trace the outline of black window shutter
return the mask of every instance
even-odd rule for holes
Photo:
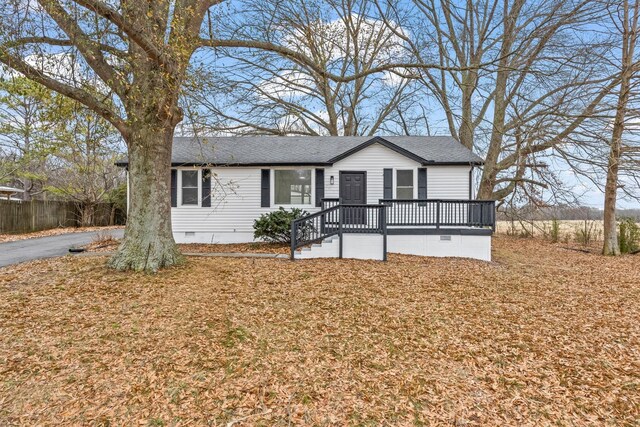
[[[270,207],[270,169],[261,169],[261,207]]]
[[[177,207],[177,172],[179,172],[175,169],[171,169],[171,207]]]
[[[315,186],[316,206],[319,207],[321,206],[321,201],[324,197],[324,169],[315,169]]]
[[[393,169],[383,169],[383,199],[393,199],[393,190],[392,186],[393,178]]]
[[[202,172],[202,180],[203,178],[201,194],[202,201],[201,206],[204,207],[211,207],[211,169],[203,169]]]
[[[425,168],[422,168],[418,169],[418,199],[423,199],[421,200],[427,199],[427,169]]]

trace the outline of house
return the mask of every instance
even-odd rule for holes
[[[301,207],[312,216],[294,223],[292,253],[295,258],[340,256],[344,257],[386,259],[386,252],[439,256],[456,256],[490,260],[492,229],[495,219],[493,202],[473,201],[472,171],[483,160],[451,137],[295,137],[252,136],[246,137],[175,138],[172,153],[171,188],[172,221],[174,237],[178,243],[236,243],[253,241],[253,223],[261,214],[280,208]]]

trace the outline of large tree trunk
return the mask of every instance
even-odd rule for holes
[[[617,232],[616,206],[618,179],[618,163],[619,155],[616,151],[619,153],[619,148],[613,148],[620,142],[612,142],[611,152],[609,156],[607,177],[605,189],[603,232],[604,241],[603,248],[603,255],[620,255],[620,249]]]
[[[124,238],[117,252],[108,263],[115,269],[154,272],[161,268],[177,264],[183,260],[173,238],[171,222],[170,179],[171,150],[173,139],[174,126],[166,122],[153,125],[141,124],[127,142],[129,147],[129,209]]]
[[[623,4],[622,39],[622,55],[620,81],[620,88],[613,127],[608,164],[605,193],[603,235],[604,239],[603,250],[603,255],[620,255],[620,249],[617,231],[616,209],[619,167],[622,150],[622,137],[625,125],[625,120],[631,89],[631,81],[633,74],[633,62],[635,47],[637,41],[638,21],[640,10],[640,3],[636,0],[633,6],[633,12],[630,17],[630,5],[628,0]]]
[[[495,190],[498,171],[497,165],[503,147],[504,125],[507,105],[504,99],[506,91],[507,79],[506,71],[499,71],[495,90],[493,120],[493,126],[490,141],[482,171],[477,198],[483,200],[493,199]]]
[[[603,247],[603,255],[620,255],[620,248],[618,238],[616,212],[619,165],[622,149],[622,136],[624,128],[624,123],[630,89],[630,66],[627,70],[623,70],[620,87],[620,92],[614,121],[608,162],[607,175],[604,196],[604,210],[603,233],[604,242]]]

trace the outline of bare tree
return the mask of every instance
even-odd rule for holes
[[[634,78],[638,79],[638,65],[635,61],[636,48],[639,38],[640,0],[623,0],[622,4],[616,4],[612,6],[612,18],[613,23],[619,31],[622,40],[620,52],[621,56],[620,67],[619,87],[610,143],[605,191],[604,210],[604,236],[603,255],[620,255],[620,248],[618,240],[616,214],[617,192],[619,184],[619,172],[623,151],[623,137],[626,121],[630,119],[628,108]]]
[[[601,103],[615,85],[609,68],[594,60],[609,48],[604,38],[591,31],[592,38],[585,40],[578,35],[597,23],[603,11],[603,7],[588,1],[545,0],[538,2],[488,0],[457,2],[449,0],[413,0],[410,14],[402,3],[383,3],[394,21],[412,29],[416,37],[404,37],[418,62],[439,62],[440,68],[419,68],[420,80],[440,104],[450,133],[466,146],[484,155],[485,160],[477,197],[501,200],[521,186],[547,187],[554,177],[542,178],[548,172],[543,159],[568,142],[570,136],[579,131],[585,120],[597,113]]]
[[[395,133],[411,132],[422,113],[416,95],[416,86],[408,69],[395,69],[375,72],[376,68],[399,60],[410,61],[402,39],[389,29],[375,15],[376,9],[371,1],[357,0],[310,2],[303,0],[265,1],[246,0],[241,8],[254,12],[237,22],[229,16],[220,19],[215,29],[223,35],[239,35],[245,40],[263,41],[277,38],[282,45],[309,58],[311,63],[295,62],[278,52],[218,49],[215,61],[226,65],[215,69],[205,66],[198,68],[188,93],[198,117],[206,119],[208,131],[238,134],[357,135],[372,135],[380,132]],[[345,82],[352,74],[360,77]],[[251,26],[244,25],[247,20],[251,20]]]
[[[169,193],[170,177],[169,172],[173,134],[184,115],[179,100],[191,58],[200,47],[241,48],[274,51],[296,64],[308,66],[318,74],[342,82],[354,81],[366,75],[416,65],[399,60],[380,64],[365,72],[342,76],[329,72],[309,56],[275,40],[241,39],[242,34],[229,34],[222,38],[214,32],[209,10],[224,0],[158,0],[151,2],[125,0],[109,2],[100,0],[20,0],[8,0],[0,5],[0,62],[29,78],[88,107],[110,123],[120,132],[128,148],[130,196],[129,215],[125,236],[119,249],[109,263],[113,268],[151,271],[180,262],[181,256],[172,237]],[[92,84],[100,89],[100,96],[88,91],[76,74],[76,67],[89,73]],[[65,61],[75,63],[71,73],[61,66]]]
[[[104,2],[100,0],[41,0],[37,2],[17,0],[4,2],[1,11],[0,61],[25,76],[90,108],[118,129],[128,146],[131,192],[130,214],[124,241],[109,264],[116,268],[154,271],[161,267],[177,263],[181,258],[172,237],[169,200],[169,170],[173,130],[183,117],[177,102],[180,89],[190,57],[199,44],[200,25],[206,12],[216,2],[204,1]],[[100,95],[90,92],[75,78],[75,71],[57,70],[50,64],[62,55],[77,61],[104,87]]]

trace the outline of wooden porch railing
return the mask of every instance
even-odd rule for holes
[[[386,260],[386,205],[346,205],[338,203],[319,212],[294,220],[291,227],[291,259],[293,259],[295,250],[304,246],[322,241],[327,238],[336,235],[341,237],[345,233],[357,233],[380,234],[384,235],[385,256]],[[340,258],[342,257],[343,239],[341,238],[339,243],[340,251]]]
[[[495,231],[495,201],[489,200],[438,200],[434,199],[414,200],[386,199],[379,199],[380,204],[387,206],[387,213],[386,218],[388,226],[432,226],[437,228],[444,227],[490,227]]]
[[[384,259],[386,259],[386,248],[388,227],[407,227],[411,231],[411,227],[447,227],[451,228],[460,227],[468,228],[491,227],[495,232],[495,201],[479,200],[435,200],[431,199],[417,200],[381,199],[377,205],[361,204],[342,204],[340,199],[322,199],[322,211],[294,220],[291,226],[291,259],[294,259],[294,252],[301,247],[318,242],[335,235],[341,236],[345,233],[361,233],[382,234],[384,238]],[[342,257],[343,238],[340,242],[340,257]]]

